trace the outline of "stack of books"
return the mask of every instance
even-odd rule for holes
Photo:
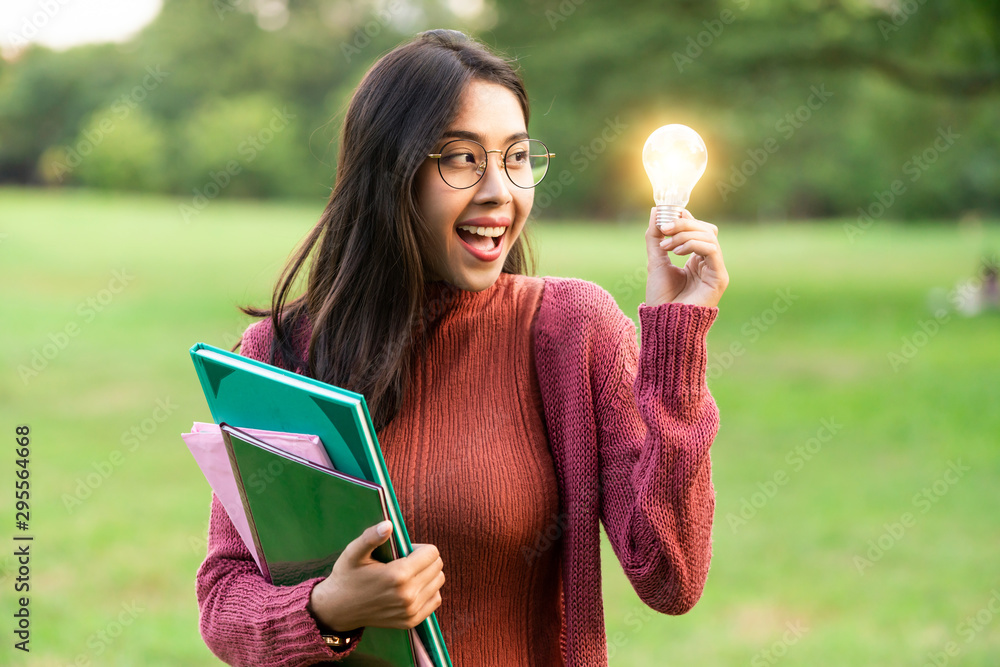
[[[344,548],[368,527],[388,519],[393,523],[393,535],[371,554],[382,563],[410,554],[413,550],[363,396],[334,386],[199,342],[190,351],[215,424],[198,424],[183,438],[267,581],[275,585],[293,585],[318,576],[327,576]],[[344,664],[374,664],[410,667],[452,667],[435,614],[431,615],[412,630],[369,627]]]

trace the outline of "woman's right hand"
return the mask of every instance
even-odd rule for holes
[[[347,546],[334,564],[331,574],[312,589],[308,608],[319,624],[336,632],[346,632],[364,626],[410,629],[419,624],[441,605],[440,589],[444,582],[443,565],[437,548],[430,544],[414,544],[414,551],[406,557],[383,563],[371,558],[372,551],[387,540],[391,533],[391,522],[385,521],[367,529]],[[390,528],[384,535],[380,535],[377,529],[381,526]]]

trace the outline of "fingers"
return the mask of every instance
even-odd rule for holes
[[[681,254],[678,250],[686,244],[692,241],[698,240],[705,241],[709,243],[717,243],[717,239],[711,231],[699,230],[676,233],[669,237],[664,238],[659,244],[659,247],[664,250],[673,250],[675,254]]]
[[[716,225],[695,219],[685,208],[673,225],[666,230],[665,238],[658,243],[661,250],[672,251],[676,256],[694,254],[686,265],[696,272],[701,272],[703,267],[720,275],[723,281],[728,285],[728,275],[725,269],[721,248],[718,239],[718,229]]]
[[[387,540],[390,536],[392,531],[392,525],[390,521],[383,521],[366,529],[358,538],[356,538],[345,547],[342,556],[346,558],[353,563],[359,563],[371,558],[372,551]],[[388,528],[387,532],[383,535],[377,530],[381,527]]]
[[[696,254],[686,263],[691,265],[692,270],[701,271],[705,268],[718,276],[722,291],[728,286],[729,278],[725,266],[720,245],[717,240],[713,241],[708,241],[700,240],[689,240],[673,251],[676,255]]]
[[[417,593],[422,591],[438,580],[443,584],[443,562],[436,547],[429,544],[417,544],[409,556],[395,560],[386,565],[399,586],[406,586],[413,592]]]
[[[716,243],[701,239],[695,239],[686,241],[673,250],[674,254],[679,255],[689,254],[693,252],[702,257],[707,257],[720,249]]]
[[[413,552],[403,559],[414,572],[421,570],[427,567],[435,561],[440,561],[440,554],[436,546],[432,544],[415,543]]]
[[[650,217],[647,229],[646,235],[649,237],[661,237],[663,236],[655,222],[656,218],[656,209],[657,208],[653,207],[650,212]]]
[[[427,595],[425,599],[414,599],[407,605],[399,619],[398,624],[393,623],[392,627],[399,627],[405,629],[414,628],[425,620],[428,616],[439,608],[442,602],[442,596],[439,590],[435,589],[433,593]]]
[[[439,591],[438,591],[428,599],[421,609],[416,615],[414,620],[417,621],[410,627],[414,627],[425,620],[428,616],[439,608],[442,601],[442,597]]]
[[[417,565],[408,562],[407,565],[411,566],[410,571],[410,575],[415,585],[421,589],[440,579],[443,584],[443,562],[439,555],[435,559],[425,565]],[[421,545],[421,551],[426,551],[428,548],[433,549],[436,555],[437,549],[431,545]],[[404,560],[409,561],[409,556]]]
[[[674,224],[673,228],[667,231],[666,235],[670,235],[680,231],[693,230],[699,229],[711,232],[714,236],[718,237],[718,227],[714,224],[698,220],[693,217],[687,209],[683,209]]]
[[[438,572],[433,578],[425,582],[418,588],[420,595],[422,605],[427,603],[432,602],[436,599],[437,603],[433,606],[435,607],[440,604],[441,596],[441,590],[445,582],[445,576],[442,572]]]
[[[428,544],[415,545],[414,552],[408,557],[394,561],[387,566],[393,570],[391,575],[399,592],[400,598],[405,604],[403,611],[407,627],[413,627],[422,621],[441,605],[441,588],[445,582],[442,559],[437,555],[437,548]],[[424,564],[428,555],[435,555],[434,560]]]
[[[687,231],[695,231],[699,230],[709,232],[716,237],[718,236],[718,227],[714,224],[695,219],[686,208],[682,210],[678,218],[673,224],[673,226],[662,230],[655,222],[656,216],[655,206],[651,211],[649,225],[647,231],[647,236],[656,239],[668,238],[680,232]]]

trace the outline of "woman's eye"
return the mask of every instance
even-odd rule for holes
[[[528,155],[527,151],[518,151],[511,154],[510,159],[512,165],[517,166],[522,166],[528,162]]]
[[[446,166],[453,167],[458,167],[473,166],[476,164],[474,155],[470,152],[459,152],[445,155],[442,159]]]

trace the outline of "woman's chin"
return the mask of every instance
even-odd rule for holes
[[[457,287],[464,290],[474,292],[479,292],[490,288],[496,281],[502,269],[503,262],[498,260],[495,266],[488,267],[475,271],[466,271],[454,276],[454,280],[447,280]]]

